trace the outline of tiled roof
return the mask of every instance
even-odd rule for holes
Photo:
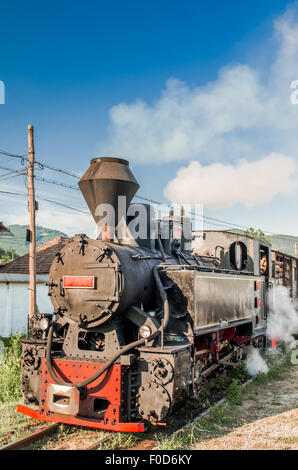
[[[3,235],[9,235],[13,236],[13,235],[8,228],[7,229],[1,221],[0,222],[0,234]]]
[[[36,249],[36,274],[48,274],[56,253],[62,249],[69,239],[64,237],[59,237],[41,246]],[[12,273],[29,274],[29,254],[27,254],[10,262],[0,267],[0,273]]]

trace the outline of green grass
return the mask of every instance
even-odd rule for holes
[[[230,370],[222,376],[210,379],[208,383],[202,388],[196,401],[191,401],[189,406],[193,408],[207,408],[213,404],[215,395],[220,395],[228,390],[235,379],[238,384],[242,383],[246,381],[248,377],[248,375],[244,367],[239,368]],[[219,400],[215,397],[215,401]]]
[[[124,449],[134,446],[141,438],[142,437],[137,434],[131,433],[125,433],[115,432],[112,436],[110,440],[105,443],[103,443],[101,447],[98,449],[102,450],[105,450]]]
[[[228,399],[231,405],[232,404],[237,405],[241,405],[242,403],[242,389],[240,385],[239,384],[237,379],[233,379],[233,380],[229,387],[228,392]]]
[[[34,426],[31,426],[33,423],[36,427],[36,422],[30,418],[16,411],[17,403],[13,402],[14,403],[0,405],[0,446],[4,445],[10,442],[20,438],[28,434],[34,430]]]
[[[0,445],[4,445],[10,441],[22,437],[28,433],[28,425],[34,420],[16,412],[17,402],[22,399],[21,386],[21,362],[20,358],[21,352],[21,342],[20,344],[21,335],[16,335],[9,338],[0,338],[0,340],[5,344],[5,359],[0,361]]]
[[[158,445],[158,449],[163,450],[168,450],[189,449],[195,444],[201,441],[224,426],[229,426],[234,421],[235,405],[226,402],[220,405],[214,405],[209,414],[195,423],[190,425],[188,429],[183,432],[176,434],[171,438],[163,436],[162,437],[156,436],[156,438]]]
[[[16,335],[9,338],[0,338],[4,342],[5,346],[5,359],[0,362],[0,403],[7,403],[11,401],[15,401],[21,398],[21,358],[20,360],[21,352],[21,335]]]

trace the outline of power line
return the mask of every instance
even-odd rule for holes
[[[67,208],[71,209],[71,210],[79,212],[89,216],[90,214],[91,216],[90,212],[86,211],[73,207],[69,206],[70,205],[63,204],[59,202],[45,198],[38,196],[38,198],[44,201],[61,206]]]
[[[209,220],[211,225],[230,228],[236,227],[242,229],[249,229],[249,227],[224,221],[203,215],[201,217],[200,215],[191,213],[191,215],[195,217],[199,217],[204,220]],[[36,161],[36,164],[40,165],[40,169],[47,168],[57,172],[71,176],[78,179],[80,178],[76,175],[63,169],[46,164],[45,163]],[[79,188],[52,180],[35,176],[37,180],[52,184],[63,187],[69,189],[79,191]],[[156,204],[165,206],[170,208],[171,205],[157,201],[141,196],[136,195],[135,197],[142,200]],[[0,151],[0,153],[4,153],[6,155],[12,156],[28,160],[25,156],[14,154],[4,151]],[[274,232],[265,231],[268,233],[272,233]],[[214,223],[218,222],[219,224]]]
[[[77,179],[80,179],[80,177],[71,172],[70,172],[66,170],[60,169],[60,168],[45,164],[46,163],[36,161],[37,164],[40,165],[40,169],[44,169],[42,167],[46,168],[59,173],[65,174],[69,176],[73,177]]]
[[[4,176],[0,177],[0,182],[3,181],[8,180],[6,179],[16,178],[16,177],[24,175],[23,171],[22,173],[14,174],[16,175]]]
[[[34,175],[36,176],[34,176],[36,180],[44,182],[49,183],[66,188],[66,189],[70,189],[74,190],[79,191],[79,188],[75,187],[71,185],[68,185],[64,183],[58,182],[57,181],[46,178],[41,177]],[[26,174],[26,170],[19,170],[6,167],[0,165],[0,169],[6,170],[12,173]],[[0,175],[0,179],[1,181],[1,177]],[[63,172],[63,170],[60,171]]]
[[[217,219],[203,215],[195,214],[192,212],[186,211],[190,214],[196,218],[199,217],[203,219],[206,219],[215,222],[219,222],[220,224],[221,225],[212,223],[214,224],[212,225],[222,226],[226,226],[230,228],[233,226],[243,229],[247,229],[250,227],[241,225],[223,221],[219,219]],[[162,203],[142,196],[138,196],[136,195],[135,197],[142,200],[156,204],[165,206],[169,208],[173,208],[171,207],[173,206],[167,203]]]
[[[25,170],[21,170],[13,168],[2,166],[0,164],[0,169],[5,170],[11,172],[16,172],[23,171]]]
[[[7,156],[8,156],[21,159],[25,161],[26,160],[28,160],[28,157],[27,159],[26,154],[24,155],[17,154],[3,150],[0,150],[0,154]]]
[[[54,180],[49,179],[41,177],[34,176],[36,180],[43,182],[49,183],[55,185],[63,187],[67,189],[71,189],[74,190],[79,191],[79,188],[77,188],[71,185],[69,185],[62,183],[58,182]]]
[[[70,209],[74,211],[82,213],[86,215],[90,215],[90,212],[79,209],[66,204],[61,203],[51,199],[46,198],[39,196],[37,196],[37,200],[38,199],[57,205]],[[5,194],[17,196],[27,196],[27,194],[25,193],[18,193],[7,191],[2,191],[1,189],[0,193]]]
[[[61,203],[54,200],[42,197],[37,195],[37,199],[39,199],[56,205],[70,209],[74,211],[82,213],[86,215],[90,215],[90,212],[71,206],[70,205]],[[0,191],[0,193],[10,194],[12,195],[16,195],[20,196],[21,195],[26,195],[26,193],[16,193],[5,191]],[[222,227],[223,224],[214,223],[212,222],[205,222],[213,226]],[[226,227],[231,228],[227,224]]]
[[[0,181],[6,180],[7,179],[12,178],[26,174],[26,171],[24,170],[19,170],[7,168],[6,167],[0,166],[1,169],[8,171],[9,172],[2,175],[0,175]]]
[[[35,164],[37,164],[40,170],[46,168],[51,170],[57,172],[73,177],[77,179],[80,179],[80,177],[73,173],[67,170],[62,169],[39,161],[35,161]],[[23,166],[25,161],[29,161],[27,154],[22,155],[18,154],[14,154],[14,153],[2,150],[0,150],[0,154],[3,155],[21,159],[21,163]]]
[[[83,215],[89,215],[90,217],[90,212],[74,207],[70,206],[70,205],[55,201],[51,199],[40,197],[42,196],[37,196],[37,199],[43,200],[43,201],[63,207],[71,210],[77,212],[85,214]],[[0,193],[11,195],[20,196],[27,196],[27,194],[25,193],[18,193],[6,191],[0,191]],[[219,227],[223,227],[223,224],[216,223],[208,221],[206,221],[207,224]],[[283,235],[271,232],[272,235],[275,235],[281,238],[288,240],[288,237]],[[233,228],[228,226],[227,226],[229,228]]]
[[[205,222],[207,223],[214,226],[220,227],[224,226],[228,228],[232,228],[233,226],[239,228],[243,229],[247,229],[250,227],[246,226],[242,226],[238,224],[234,224],[229,222],[225,222],[220,220],[205,216],[191,213],[194,217],[195,218],[199,217],[204,220],[209,220],[213,222]],[[78,191],[80,191],[79,188],[52,180],[35,176],[36,179],[40,181],[64,187],[64,188],[73,190]],[[173,207],[170,204],[164,203],[159,202],[145,197],[136,195],[135,197],[139,199],[159,205],[163,205],[169,208]],[[215,222],[220,222],[218,223],[213,223]]]
[[[16,173],[23,170],[10,169],[2,166],[0,166],[0,169],[8,171],[8,173],[5,173],[5,175],[13,173]]]
[[[194,216],[196,220],[198,216],[205,221],[208,225],[211,225],[217,227],[224,227],[227,229],[233,229],[234,227],[243,229],[247,229],[250,227],[231,223],[217,219],[202,215],[190,213]],[[90,214],[83,210],[69,206],[69,205],[65,204],[38,196],[38,198],[47,202],[62,206],[81,213]],[[74,190],[79,191],[79,189],[74,187],[43,178],[35,177],[36,178],[51,184],[62,186],[66,189],[70,189]],[[135,196],[135,197],[145,201],[164,206],[171,208],[172,206],[166,203],[162,203],[142,196]],[[0,191],[4,193],[9,194],[21,195],[21,194]],[[280,235],[273,232],[265,231],[272,235]],[[22,194],[22,195],[26,195],[26,193]]]
[[[27,196],[27,193],[19,193],[8,191],[6,191],[0,190],[0,193],[8,194],[13,195],[23,196]]]
[[[219,227],[225,227],[229,229],[237,228],[242,230],[246,230],[250,228],[250,227],[242,225],[229,222],[203,215],[195,214],[191,213],[195,218],[199,217],[204,220],[207,224]],[[59,173],[68,175],[77,179],[80,179],[80,177],[69,171],[50,165],[46,164],[42,162],[36,161],[35,163],[37,164],[40,170],[46,168]],[[72,190],[79,191],[79,188],[52,180],[35,176],[37,180],[59,186]],[[0,150],[0,154],[21,159],[22,165],[23,165],[25,160],[28,161],[28,159],[26,155],[17,154],[3,150]],[[136,195],[135,197],[142,200],[159,205],[162,205],[170,208],[171,204],[163,203],[145,197]],[[264,230],[267,234],[272,235],[280,235],[276,233],[270,231]]]

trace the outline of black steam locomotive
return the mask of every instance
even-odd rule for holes
[[[236,235],[222,240],[211,232],[205,236],[199,249],[193,249],[190,220],[183,214],[156,220],[151,205],[145,205],[141,209],[130,203],[139,187],[126,160],[105,157],[92,159],[88,169],[79,182],[79,186],[98,226],[104,219],[98,207],[112,207],[119,221],[119,196],[125,197],[129,211],[124,212],[121,221],[127,229],[124,236],[107,221],[104,225],[99,239],[91,239],[82,234],[74,236],[56,255],[48,278],[48,292],[54,308],[54,315],[36,314],[30,322],[30,333],[22,345],[23,391],[26,405],[19,405],[18,411],[38,419],[118,431],[143,432],[145,420],[155,423],[164,422],[176,403],[188,396],[197,396],[208,377],[223,372],[224,368],[236,366],[242,358],[249,344],[263,349],[266,339],[266,321],[268,310],[268,288],[270,280],[271,253],[269,244],[253,239],[248,244]],[[133,237],[129,229],[134,207],[138,214],[143,210],[147,236],[140,230]]]

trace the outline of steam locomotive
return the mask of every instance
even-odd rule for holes
[[[142,432],[146,421],[157,423],[164,421],[178,403],[188,396],[196,397],[209,377],[221,373],[227,368],[236,367],[244,356],[249,345],[261,348],[265,347],[271,263],[270,243],[251,238],[248,243],[237,234],[222,238],[210,231],[204,238],[199,249],[194,249],[190,219],[182,213],[178,216],[170,212],[169,216],[156,220],[152,206],[145,204],[140,208],[131,202],[139,187],[126,160],[108,157],[92,159],[89,167],[78,183],[98,227],[104,220],[104,213],[97,209],[111,207],[114,211],[116,220],[125,225],[126,231],[105,221],[98,239],[92,239],[83,234],[72,237],[56,255],[49,274],[48,291],[53,307],[53,315],[38,313],[30,320],[28,337],[22,341],[22,388],[26,405],[18,405],[18,411],[37,419],[117,431]],[[133,236],[130,229],[134,211],[142,215],[146,230],[138,230]],[[119,201],[124,199],[129,209],[120,216]]]

